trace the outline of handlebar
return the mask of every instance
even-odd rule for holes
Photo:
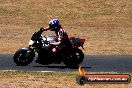
[[[42,32],[44,31],[43,28],[40,28],[40,30],[34,33],[33,34],[31,38],[31,40],[35,40],[36,41],[40,39],[41,37]]]

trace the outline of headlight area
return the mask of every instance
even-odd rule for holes
[[[35,42],[36,41],[30,40],[29,43],[30,46],[34,44]]]

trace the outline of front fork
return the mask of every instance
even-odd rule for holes
[[[23,47],[22,49],[26,51],[26,56],[29,56],[30,54],[34,54],[35,57],[35,49],[30,46],[28,47]]]

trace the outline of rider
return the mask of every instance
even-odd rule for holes
[[[49,44],[56,45],[58,46],[63,44],[64,45],[70,44],[67,33],[66,33],[64,29],[61,25],[58,19],[53,19],[49,22],[49,26],[48,27],[43,29],[43,31],[48,31],[46,30],[54,31],[57,37],[57,41],[52,42]]]

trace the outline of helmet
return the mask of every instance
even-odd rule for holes
[[[49,26],[51,31],[54,31],[60,28],[60,23],[58,19],[54,19],[49,22]]]

